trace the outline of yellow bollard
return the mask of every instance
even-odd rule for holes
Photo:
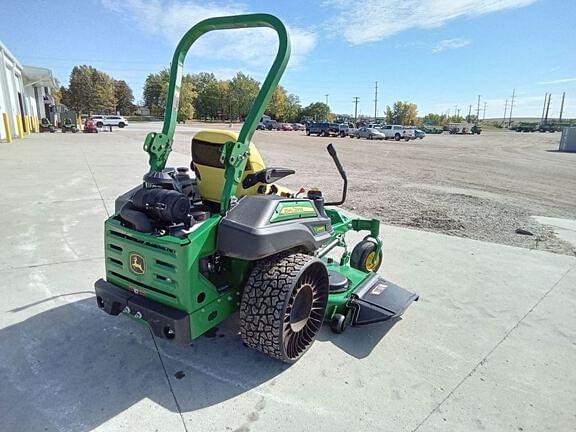
[[[24,136],[22,119],[21,115],[17,114],[16,116],[17,124],[18,136],[21,140]]]
[[[24,134],[27,136],[28,135],[30,135],[30,129],[29,116],[25,115],[24,114],[23,119],[24,120],[23,125],[25,130]]]
[[[9,118],[7,113],[2,113],[3,120],[6,133],[6,141],[7,143],[11,143],[12,141],[12,136],[9,122]]]
[[[40,122],[38,116],[35,116],[35,127],[36,133],[39,133],[40,131],[40,125],[39,127]]]
[[[78,113],[77,118],[77,126],[79,130],[82,129],[82,122],[81,117]]]

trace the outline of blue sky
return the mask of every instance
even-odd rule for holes
[[[573,45],[576,38],[576,0],[328,0],[322,1],[280,0],[276,1],[128,0],[53,0],[48,8],[43,0],[20,0],[3,4],[0,14],[0,40],[25,64],[51,68],[59,80],[66,85],[72,67],[77,64],[90,64],[131,85],[138,101],[146,75],[168,65],[179,37],[196,22],[207,17],[252,12],[266,12],[279,16],[290,29],[293,48],[292,60],[281,82],[289,91],[299,95],[303,104],[327,99],[334,113],[353,113],[353,97],[360,97],[359,112],[372,115],[374,111],[374,82],[378,81],[379,114],[397,99],[417,103],[420,113],[454,111],[456,105],[466,113],[470,104],[476,106],[478,93],[487,104],[486,117],[502,117],[506,100],[516,88],[515,115],[540,117],[545,92],[552,93],[551,116],[558,116],[562,91],[567,91],[564,117],[576,117],[576,56]],[[222,78],[229,78],[239,69],[262,80],[275,53],[276,43],[273,32],[266,30],[242,30],[209,34],[193,47],[186,63],[187,72],[212,71]]]

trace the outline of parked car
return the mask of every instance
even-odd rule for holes
[[[314,134],[318,136],[329,136],[330,134],[330,124],[327,122],[311,122],[313,123],[308,123],[306,127],[306,135],[310,135]]]
[[[407,141],[411,139],[415,139],[414,129],[408,129],[401,125],[385,125],[380,129],[385,136],[385,139],[393,139],[397,141],[403,139]]]
[[[356,138],[379,139],[385,139],[385,135],[380,129],[365,127],[361,127],[363,128],[359,128],[356,132]]]
[[[266,128],[266,127],[263,122],[261,122],[257,125],[256,130],[265,130]]]
[[[414,131],[415,135],[415,138],[422,139],[425,137],[426,137],[426,133],[423,131],[419,129],[415,129]]]
[[[292,123],[291,127],[292,125],[293,130],[298,131],[304,131],[306,128],[304,124],[298,123]]]
[[[120,128],[124,128],[124,127],[128,126],[128,122],[123,116],[117,115],[112,115],[108,116],[102,115],[93,115],[92,118],[98,128],[102,128],[104,126],[116,126]]]
[[[338,124],[338,135],[343,138],[349,135],[349,125],[344,123],[340,123],[342,124]]]
[[[292,131],[294,130],[291,125],[292,124],[286,123],[279,123],[277,129],[277,130],[286,131]]]
[[[278,129],[278,125],[279,125],[277,121],[272,119],[266,119],[262,122],[265,127],[265,129],[269,130],[273,130]]]

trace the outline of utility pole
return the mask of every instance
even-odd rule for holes
[[[326,102],[325,102],[328,107],[328,100],[329,94],[325,94],[325,98]]]
[[[469,107],[469,111],[467,121],[469,122],[471,118],[471,112],[472,106],[470,103]]]
[[[548,93],[546,91],[545,96],[544,103],[542,112],[541,119],[540,123],[542,123],[544,119],[545,111],[548,97]]]
[[[376,124],[377,112],[378,94],[378,81],[376,81],[375,84],[375,95],[374,104],[375,102],[374,109],[374,121]]]
[[[485,119],[486,110],[487,102],[484,102],[483,114],[483,118],[482,121],[486,120]]]
[[[563,92],[561,105],[559,118],[559,122],[563,121],[562,120],[563,111],[565,98],[565,92]]]
[[[510,129],[512,119],[512,115],[514,104],[515,93],[515,89],[513,89],[513,92],[510,105],[509,120],[508,126]]]
[[[503,119],[503,123],[502,125],[503,127],[506,121],[506,117],[508,105],[508,99],[506,99],[505,106],[504,114]]]
[[[477,124],[479,119],[480,105],[480,101],[481,95],[478,95],[477,110],[476,122],[475,123]]]
[[[359,97],[354,97],[354,103],[355,105],[354,112],[355,126],[357,122],[357,110],[359,99]]]
[[[456,118],[456,122],[458,119],[458,105],[455,105],[454,114],[455,112]]]
[[[548,100],[546,110],[544,121],[544,124],[547,124],[548,122],[549,109],[551,100],[551,94],[548,95]]]

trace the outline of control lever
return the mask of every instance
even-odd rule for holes
[[[340,201],[334,202],[326,202],[325,205],[331,206],[335,206],[343,204],[345,202],[347,193],[347,176],[345,171],[340,162],[335,148],[331,142],[327,147],[328,152],[334,161],[339,173],[343,180],[343,186],[342,197]]]

